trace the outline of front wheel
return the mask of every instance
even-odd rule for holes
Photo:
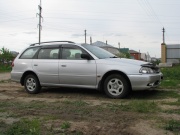
[[[24,82],[24,86],[26,91],[31,94],[35,94],[40,92],[41,87],[39,81],[35,75],[27,75],[25,78]]]
[[[109,96],[111,98],[123,98],[127,96],[129,94],[130,90],[130,85],[126,79],[121,75],[115,74],[113,74],[109,76],[105,79],[104,84],[104,90],[107,96]]]

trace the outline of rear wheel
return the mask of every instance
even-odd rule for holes
[[[125,97],[129,94],[130,90],[130,85],[127,80],[126,80],[124,76],[117,74],[113,74],[109,76],[105,79],[104,84],[104,90],[107,96],[109,96],[111,98],[123,98]]]
[[[28,93],[33,94],[39,93],[41,88],[39,81],[35,75],[29,74],[31,75],[28,75],[25,77],[24,84],[25,89]]]

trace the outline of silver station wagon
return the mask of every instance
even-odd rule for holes
[[[103,49],[95,46],[85,44],[83,45],[79,44],[69,41],[53,41],[49,42],[43,42],[40,44],[36,43],[31,45],[16,57],[12,65],[11,79],[22,84],[25,88],[26,91],[31,94],[39,93],[42,87],[49,87],[53,86],[62,87],[85,88],[95,89],[104,91],[110,98],[123,98],[127,96],[132,90],[143,90],[157,87],[160,83],[163,76],[158,67],[155,66],[151,63],[136,60],[121,58],[119,58]]]

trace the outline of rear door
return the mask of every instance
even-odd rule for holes
[[[77,86],[84,87],[82,86],[93,88],[95,88],[96,84],[96,63],[94,59],[90,60],[82,59],[81,56],[82,53],[88,53],[81,48],[75,45],[63,45],[61,51],[61,58],[59,62],[59,72],[60,84],[70,85],[75,86],[75,85]]]
[[[33,60],[33,65],[32,65],[34,70],[37,74],[39,78],[41,84],[59,84],[59,79],[58,70],[59,64],[58,66],[59,58],[59,46],[45,46],[40,49],[37,55],[36,59]]]

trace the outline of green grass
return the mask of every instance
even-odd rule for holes
[[[165,68],[161,68],[161,72],[163,73],[164,79],[162,82],[160,87],[163,88],[180,88],[180,65],[177,66],[176,66]]]
[[[14,109],[12,108],[23,109],[41,109],[49,107],[47,106],[49,105],[41,101],[32,101],[29,103],[25,103],[27,102],[20,103],[16,101],[15,102],[5,101],[1,101],[0,104],[0,108],[3,109],[7,108],[11,108]]]
[[[173,105],[180,106],[180,98],[177,98],[179,99],[175,102],[163,102],[163,104],[169,105]]]
[[[161,72],[162,72],[165,79],[166,80],[172,80],[170,79],[175,80],[180,80],[180,65],[177,65],[179,66],[175,66],[166,68],[161,68]]]
[[[7,83],[11,82],[11,79],[7,79],[9,80],[0,80],[0,83]]]
[[[170,109],[172,110],[167,110],[163,111],[164,113],[173,114],[180,114],[180,109]]]
[[[12,69],[10,65],[4,65],[0,64],[0,73],[5,72],[10,72]]]
[[[40,121],[36,119],[33,120],[23,119],[19,121],[14,123],[11,125],[9,127],[4,133],[4,135],[39,135],[40,133]]]
[[[180,98],[180,93],[179,95],[177,90],[145,90],[143,91],[132,91],[130,96],[129,97],[130,100],[135,100],[133,99],[140,100],[148,100],[146,99],[154,100],[158,99],[171,98]]]
[[[161,83],[160,88],[170,89],[179,88],[180,88],[180,80],[176,80],[170,79],[168,80],[163,80]]]
[[[135,100],[133,100],[125,104],[119,103],[121,104],[107,104],[107,106],[106,107],[115,112],[119,110],[126,111],[136,112],[143,113],[153,113],[158,111],[159,109],[158,105],[153,101],[136,100]]]
[[[60,127],[62,128],[60,129],[66,129],[70,128],[70,123],[66,121],[62,123]]]
[[[61,102],[64,104],[71,105],[73,105],[77,107],[82,107],[87,105],[89,104],[81,100],[73,101],[66,100]]]
[[[165,130],[173,131],[173,132],[178,134],[180,131],[180,121],[174,120],[169,120],[166,124],[164,128],[165,128]]]

